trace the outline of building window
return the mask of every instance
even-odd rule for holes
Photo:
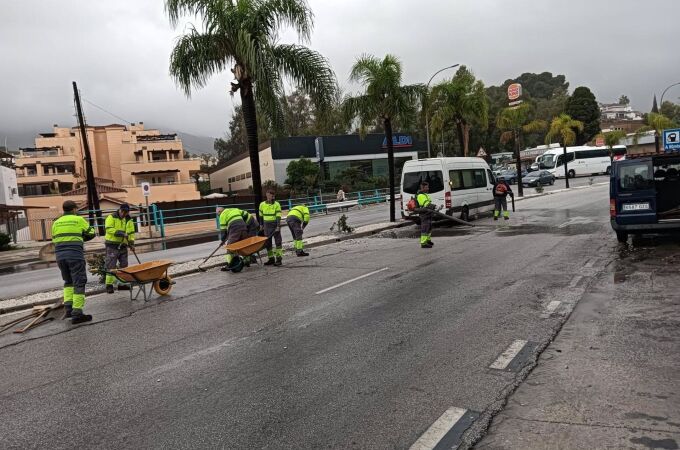
[[[246,175],[246,178],[250,179],[252,177],[252,173],[250,172],[249,171]]]

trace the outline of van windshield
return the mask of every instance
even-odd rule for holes
[[[654,188],[654,180],[651,169],[650,164],[643,162],[626,165],[620,168],[618,176],[619,180],[619,187],[621,191],[632,191],[652,189]]]
[[[556,157],[556,155],[550,154],[549,155],[545,155],[541,158],[540,163],[544,169],[551,169],[555,167]]]
[[[421,182],[426,180],[429,184],[429,193],[436,193],[442,191],[444,187],[442,171],[421,171],[419,172],[408,172],[404,173],[403,184],[403,191],[409,194],[415,195],[419,191]]]

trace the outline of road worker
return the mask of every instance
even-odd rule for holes
[[[281,266],[283,253],[282,238],[280,230],[281,214],[281,205],[275,199],[275,191],[269,188],[266,192],[266,200],[259,205],[259,215],[263,222],[262,229],[267,240],[266,244],[268,259],[263,265],[270,265]],[[272,238],[274,240],[275,248],[273,250]]]
[[[222,244],[231,244],[239,241],[248,238],[248,233],[246,223],[243,218],[242,211],[237,208],[226,208],[220,213],[219,224],[220,222],[221,238]],[[226,255],[226,261],[227,265],[221,268],[221,271],[227,271],[231,270],[231,264],[236,254],[228,251]]]
[[[286,221],[292,235],[296,254],[299,257],[309,256],[309,253],[304,251],[303,236],[303,231],[310,221],[310,216],[309,209],[304,205],[299,205],[292,208],[288,213]]]
[[[416,199],[417,206],[420,210],[419,215],[421,231],[420,240],[421,248],[433,248],[433,243],[431,239],[432,218],[435,207],[429,195],[429,183],[426,181],[422,181],[420,185],[420,189],[417,194]]]
[[[135,223],[129,214],[130,206],[125,203],[120,206],[118,210],[107,217],[105,221],[105,248],[106,252],[105,261],[105,265],[107,272],[118,268],[124,268],[128,267],[128,247],[134,250],[135,232]],[[106,292],[111,295],[114,291],[114,283],[117,281],[115,276],[107,273],[106,278]],[[126,284],[119,284],[118,290],[129,290],[130,286]]]
[[[252,214],[245,210],[241,210],[241,214],[246,225],[248,234],[249,237],[253,237],[257,236],[260,227],[259,223],[255,214]]]
[[[52,241],[55,247],[56,262],[59,268],[64,282],[63,297],[63,302],[66,312],[65,316],[71,319],[71,324],[76,324],[91,321],[93,316],[83,313],[85,302],[85,289],[87,281],[86,262],[84,256],[84,242],[93,239],[95,235],[95,231],[84,218],[77,215],[77,204],[72,201],[65,201],[62,208],[65,214],[52,223]]]
[[[507,196],[510,195],[514,200],[514,194],[510,186],[505,180],[503,176],[500,176],[497,180],[493,187],[493,195],[495,204],[494,211],[494,221],[498,220],[502,210],[504,220],[509,220],[510,215],[507,206]]]

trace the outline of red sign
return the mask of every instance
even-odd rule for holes
[[[602,136],[596,138],[596,140],[595,145],[598,147],[604,146],[605,144],[605,142],[604,137],[600,137]]]
[[[514,84],[509,85],[507,91],[508,98],[511,102],[512,101],[519,99],[522,95],[522,88],[521,84],[517,83],[512,83]]]

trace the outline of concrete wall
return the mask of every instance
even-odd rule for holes
[[[15,170],[0,165],[0,205],[17,206],[23,205],[22,198],[18,196],[17,178]]]

